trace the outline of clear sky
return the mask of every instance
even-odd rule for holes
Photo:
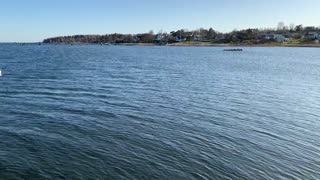
[[[136,33],[147,32],[150,30],[157,32],[161,30],[169,32],[173,30],[183,29],[212,28],[219,31],[226,32],[234,29],[276,27],[278,22],[282,21],[287,24],[291,23],[309,25],[320,26],[320,0],[1,0],[0,9],[0,42],[29,42],[42,41],[44,38],[63,35],[88,34],[127,33]]]

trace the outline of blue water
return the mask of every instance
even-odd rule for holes
[[[0,79],[0,179],[176,179],[320,179],[320,49],[312,48],[244,48],[244,52],[224,52],[223,48],[189,47],[136,47],[114,46],[80,46],[28,45],[24,46],[5,44],[0,46],[0,67],[3,71],[3,75]]]

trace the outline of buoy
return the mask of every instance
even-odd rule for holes
[[[0,78],[2,75],[2,70],[0,68]]]

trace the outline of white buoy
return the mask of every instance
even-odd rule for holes
[[[2,75],[2,70],[0,68],[0,78]]]

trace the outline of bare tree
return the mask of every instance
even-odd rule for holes
[[[296,24],[292,23],[289,25],[289,28],[292,32],[295,28],[295,25]]]
[[[284,30],[285,26],[285,23],[283,22],[279,22],[277,28],[277,30]]]

